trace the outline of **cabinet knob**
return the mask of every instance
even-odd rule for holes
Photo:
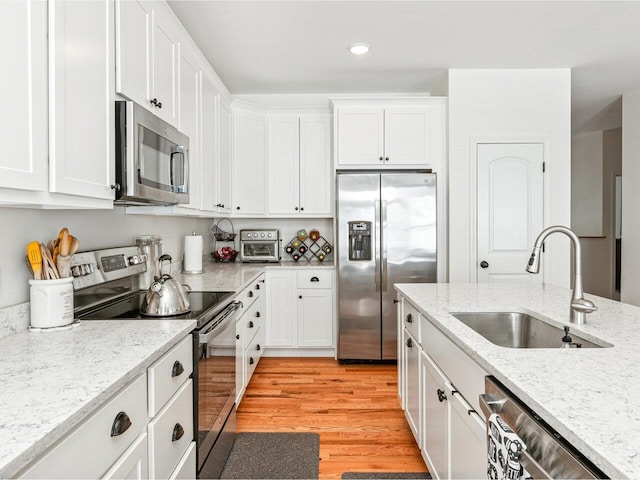
[[[258,284],[256,284],[256,288],[255,286],[256,290],[258,290],[260,289],[260,285]]]
[[[389,161],[389,157],[385,157],[385,161]]]
[[[132,423],[128,415],[124,411],[120,411],[116,416],[113,422],[110,436],[113,437],[118,436],[124,433],[131,427]]]
[[[380,158],[379,156],[379,161],[383,161],[384,159],[385,158],[381,156]]]
[[[121,185],[119,183],[115,183],[117,184],[114,184],[110,186],[112,190],[120,191],[121,189]]]
[[[223,204],[221,204],[221,208],[225,208],[225,205]]]
[[[262,350],[261,349],[261,348],[260,344],[257,344],[256,349],[258,351]]]
[[[407,314],[406,318],[406,322],[409,323],[413,323],[413,321],[412,314],[410,313],[408,314]]]
[[[294,208],[297,212],[299,208],[297,207]]]
[[[249,363],[251,365],[255,364],[254,363],[254,359],[251,357],[250,356]]]
[[[489,263],[487,261],[483,260],[482,262],[481,260],[480,267],[484,269],[485,269],[489,267]]]
[[[253,321],[249,321],[249,328],[254,328],[254,324]]]
[[[412,348],[413,347],[413,343],[411,339],[412,338],[410,338],[406,340],[406,345],[408,348]]]
[[[441,403],[447,400],[447,397],[444,391],[440,389],[437,389],[437,394],[439,402],[441,402]]]
[[[238,206],[237,205],[236,210],[240,210],[240,206]]]
[[[299,208],[301,209],[299,210],[304,211],[304,208],[302,207]]]
[[[248,296],[250,298],[252,298],[254,295],[253,291],[249,291]]]
[[[185,432],[183,427],[178,423],[176,423],[173,429],[172,436],[172,442],[174,442],[182,438]]]
[[[162,103],[160,102],[158,102],[157,105],[158,108],[162,108]]]
[[[300,296],[297,298],[302,299],[303,298],[302,295],[298,295]]]
[[[257,317],[255,318],[260,318],[261,316],[260,312],[258,310],[255,315]]]
[[[157,106],[158,102],[159,101],[155,98],[154,98],[150,100],[150,103],[155,106]]]
[[[238,334],[236,334],[236,339],[239,340],[240,339],[240,335]]]
[[[397,299],[393,299],[393,303],[395,304],[399,303],[399,300]]]
[[[172,372],[171,376],[174,377],[180,376],[184,371],[184,367],[183,366],[179,361],[175,361],[172,368]]]

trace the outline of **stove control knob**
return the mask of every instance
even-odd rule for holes
[[[128,260],[130,265],[137,265],[137,264],[141,263],[140,257],[138,255],[134,255],[128,258]]]
[[[79,265],[75,265],[71,267],[71,273],[73,277],[77,277],[81,275],[81,269]]]
[[[94,273],[95,269],[93,264],[87,264],[88,269],[88,273]]]
[[[265,237],[265,233],[263,233],[262,232],[261,237]]]
[[[89,266],[88,264],[85,264],[81,265],[81,275],[87,275],[91,272],[89,270]]]
[[[258,237],[258,233],[255,233],[254,236],[256,239]]]
[[[268,233],[268,237],[271,238],[272,237],[272,233]]]

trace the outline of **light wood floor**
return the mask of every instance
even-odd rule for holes
[[[340,479],[342,472],[354,471],[423,472],[427,470],[400,406],[397,390],[397,367],[393,365],[341,365],[333,359],[321,358],[275,358],[263,357],[256,368],[237,413],[237,432],[317,432],[320,436],[320,457],[319,470],[321,479]]]

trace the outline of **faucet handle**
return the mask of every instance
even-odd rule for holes
[[[596,311],[597,307],[592,302],[584,298],[580,298],[572,301],[571,306],[576,311],[584,313],[590,313]]]

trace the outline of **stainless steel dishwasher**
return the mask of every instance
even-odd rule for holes
[[[522,465],[534,479],[586,479],[609,478],[591,462],[581,454],[558,433],[542,420],[539,416],[492,376],[486,376],[485,381],[485,394],[480,394],[480,405],[487,419],[494,413],[498,414],[526,445],[526,450],[522,452],[520,459]]]

